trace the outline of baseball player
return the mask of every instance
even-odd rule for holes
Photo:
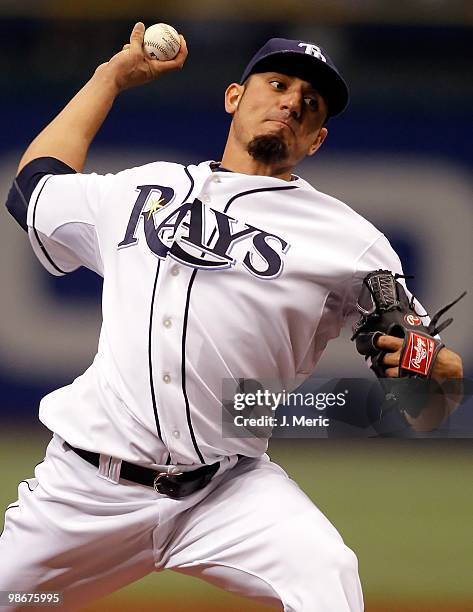
[[[232,120],[222,159],[188,166],[161,161],[103,176],[81,174],[89,147],[118,94],[182,68],[187,55],[185,39],[174,61],[148,60],[143,51],[144,24],[137,23],[125,48],[99,67],[89,81],[25,151],[8,199],[8,208],[28,234],[35,253],[51,274],[63,275],[84,265],[103,277],[103,321],[97,353],[91,366],[71,384],[44,397],[40,406],[40,420],[54,433],[44,460],[18,488],[18,501],[7,508],[0,544],[0,591],[61,592],[64,609],[76,609],[154,571],[169,569],[197,576],[225,589],[292,612],[358,612],[364,608],[356,558],[329,521],[266,452],[268,439],[259,437],[223,438],[221,381],[245,379],[306,380],[329,342],[352,316],[364,276],[378,268],[402,274],[400,262],[384,235],[342,202],[320,192],[292,172],[300,160],[317,152],[327,136],[327,120],[343,111],[348,102],[348,88],[326,52],[311,42],[272,38],[253,56],[240,81],[228,85],[224,105]],[[398,377],[402,339],[385,334],[376,340],[386,377]],[[431,373],[440,378],[461,376],[461,358],[446,348],[439,349]]]

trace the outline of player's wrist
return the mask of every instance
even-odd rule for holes
[[[463,362],[461,357],[453,351],[443,346],[439,353],[432,372],[432,378],[439,380],[452,379],[463,379]]]
[[[111,69],[108,63],[104,63],[97,67],[91,79],[94,83],[94,88],[96,87],[105,94],[114,99],[121,93],[122,89],[119,87],[117,77]]]

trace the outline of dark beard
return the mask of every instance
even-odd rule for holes
[[[280,162],[284,160],[288,157],[288,149],[286,143],[276,135],[272,134],[255,136],[247,146],[247,153],[257,161],[269,164]]]

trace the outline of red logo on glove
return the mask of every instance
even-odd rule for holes
[[[408,314],[404,315],[404,321],[409,325],[413,326],[417,326],[421,324],[421,320],[418,316],[411,314]]]
[[[419,374],[423,376],[427,376],[431,365],[432,359],[435,349],[435,343],[434,339],[414,332],[409,332],[407,344],[401,362],[401,367]]]

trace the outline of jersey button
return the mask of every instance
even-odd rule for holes
[[[165,383],[169,383],[171,382],[171,378],[169,374],[165,374],[163,377],[164,384]]]
[[[179,270],[178,266],[174,265],[171,269],[171,273],[173,276],[177,276],[179,274]]]
[[[207,203],[211,202],[210,201],[210,197],[206,194],[203,194],[201,198],[202,202]]]
[[[177,438],[181,437],[180,436],[180,432],[177,430],[175,430],[172,432],[174,437]]]
[[[172,326],[172,321],[169,319],[165,319],[163,322],[164,327],[169,328]]]

